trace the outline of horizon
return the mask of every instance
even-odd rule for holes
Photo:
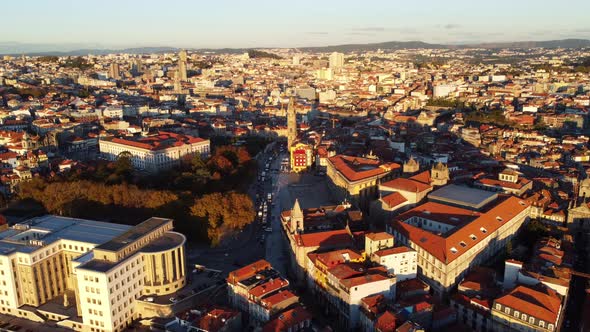
[[[62,0],[48,2],[38,1],[4,3],[5,12],[24,13],[26,20],[21,14],[9,15],[0,22],[0,29],[11,32],[0,40],[0,44],[17,43],[21,45],[52,47],[51,51],[70,51],[83,48],[112,49],[148,47],[165,47],[195,49],[248,48],[294,48],[377,43],[393,41],[418,41],[434,44],[452,45],[572,39],[590,39],[590,27],[585,14],[590,8],[590,3],[576,0],[568,2],[569,8],[577,8],[558,17],[549,6],[540,6],[533,1],[512,2],[501,0],[492,8],[462,0],[450,6],[431,0],[419,4],[405,4],[402,8],[398,2],[379,1],[369,4],[328,1],[318,3],[304,0],[286,9],[274,2],[263,0],[246,3],[228,0],[211,3],[196,3],[180,0],[168,1],[165,6],[154,0],[118,2],[107,0],[97,6],[92,3]],[[547,29],[547,22],[551,22],[551,27]]]

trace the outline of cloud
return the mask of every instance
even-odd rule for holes
[[[312,35],[326,35],[330,34],[328,32],[320,31],[312,31],[308,32],[305,32],[305,34]]]
[[[449,29],[448,30],[452,29],[456,29],[462,27],[458,24],[448,24],[441,26],[445,29]]]
[[[589,33],[590,31],[590,27],[588,28],[582,28],[574,30],[574,32],[579,33]]]
[[[365,27],[361,28],[357,28],[351,29],[354,31],[374,32],[381,32],[387,30],[385,27]]]

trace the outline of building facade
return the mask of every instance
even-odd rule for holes
[[[134,168],[151,172],[156,172],[179,165],[183,158],[198,155],[205,157],[209,156],[210,150],[210,141],[195,137],[173,133],[161,132],[156,136],[149,136],[134,140],[126,138],[108,137],[102,137],[99,142],[99,149],[101,154],[108,160],[115,161],[123,153],[129,153]]]
[[[173,293],[186,285],[184,235],[172,231],[172,219],[151,218],[134,227],[109,223],[53,216],[43,216],[20,223],[0,233],[0,262],[2,266],[0,295],[1,313],[41,322],[54,319],[61,326],[80,331],[122,331],[131,324],[133,320],[142,317],[155,317],[154,313],[143,310],[141,304],[146,295],[159,296]]]

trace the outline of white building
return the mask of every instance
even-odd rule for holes
[[[371,256],[372,261],[385,267],[388,273],[396,275],[397,281],[401,281],[415,278],[417,273],[417,252],[409,247],[402,246],[393,248],[384,249],[374,252]]]
[[[207,157],[210,151],[210,142],[201,138],[167,132],[160,132],[159,135],[143,137],[139,139],[134,139],[111,137],[104,137],[100,139],[99,144],[100,153],[109,160],[115,161],[122,152],[131,153],[133,166],[137,169],[155,172],[173,167],[179,164],[184,157],[196,155]]]
[[[56,325],[79,331],[104,332],[123,331],[138,317],[155,317],[159,311],[164,315],[172,314],[171,302],[149,303],[144,301],[146,295],[155,296],[173,294],[185,286],[186,282],[184,245],[187,239],[180,233],[172,232],[172,219],[151,218],[134,227],[95,221],[52,216],[45,216],[28,220],[0,233],[0,313],[11,315],[43,323],[49,320],[56,321]],[[150,305],[157,305],[158,311],[154,310]]]
[[[329,57],[329,68],[334,69],[340,68],[343,67],[344,63],[344,54],[336,52],[333,52]]]

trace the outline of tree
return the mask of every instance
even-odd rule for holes
[[[254,219],[255,215],[254,207],[251,199],[245,194],[235,192],[221,193],[217,192],[204,195],[200,198],[196,199],[190,210],[193,216],[200,218],[207,223],[207,233],[212,245],[217,246],[223,236],[228,231],[240,229],[251,223]]]
[[[125,181],[129,180],[132,174],[134,169],[132,161],[133,157],[131,153],[127,151],[123,151],[118,155],[114,167],[115,165],[114,175],[119,179]]]

